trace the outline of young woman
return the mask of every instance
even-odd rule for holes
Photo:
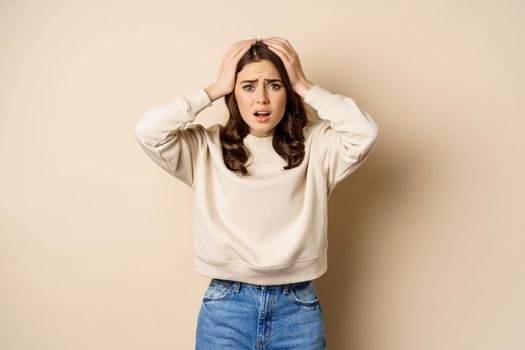
[[[246,40],[234,43],[224,56],[216,83],[183,96],[177,97],[164,106],[151,108],[142,115],[135,129],[135,135],[147,155],[165,170],[194,189],[193,226],[195,271],[211,279],[203,298],[196,329],[196,349],[220,349],[325,349],[326,343],[322,310],[313,281],[327,270],[327,201],[334,187],[358,167],[370,152],[378,138],[378,125],[348,97],[332,93],[306,79],[297,53],[287,40],[276,36],[263,40]],[[223,96],[230,114],[226,125],[217,124],[206,128],[199,124],[190,124],[201,111]],[[318,112],[320,120],[308,120],[301,98]]]

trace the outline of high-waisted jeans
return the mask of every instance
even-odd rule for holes
[[[242,350],[246,349],[283,350],[317,350],[326,349],[326,342],[322,310],[313,281],[306,281],[297,283],[278,285],[259,285],[221,279],[212,279],[204,295],[198,317],[196,336],[196,350],[225,350],[229,349]]]

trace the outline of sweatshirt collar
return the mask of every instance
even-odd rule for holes
[[[259,137],[254,135],[250,133],[248,133],[245,137],[245,141],[259,143],[271,143],[273,139],[273,135],[268,136],[264,137]]]

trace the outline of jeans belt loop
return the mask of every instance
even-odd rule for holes
[[[238,293],[240,289],[240,286],[241,282],[237,281],[234,284],[234,289],[235,293]]]

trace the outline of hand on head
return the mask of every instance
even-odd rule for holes
[[[300,62],[299,55],[292,46],[286,39],[278,37],[270,37],[270,38],[262,40],[268,47],[280,57],[287,71],[291,85],[295,92],[304,97],[308,91],[313,85],[306,78]]]
[[[232,92],[235,86],[236,78],[236,70],[237,64],[240,59],[256,41],[256,39],[247,39],[249,40],[244,40],[234,43],[229,49],[224,56],[220,68],[218,77],[215,83],[205,89],[212,101],[213,101]]]
[[[236,68],[240,59],[258,39],[253,39],[243,40],[235,43],[231,46],[224,56],[221,64],[218,77],[215,83],[205,89],[212,101],[228,94],[234,90],[236,79]],[[286,39],[278,37],[271,37],[262,40],[268,47],[272,51],[281,59],[287,71],[293,90],[303,98],[313,85],[306,78],[297,53],[290,43]]]

